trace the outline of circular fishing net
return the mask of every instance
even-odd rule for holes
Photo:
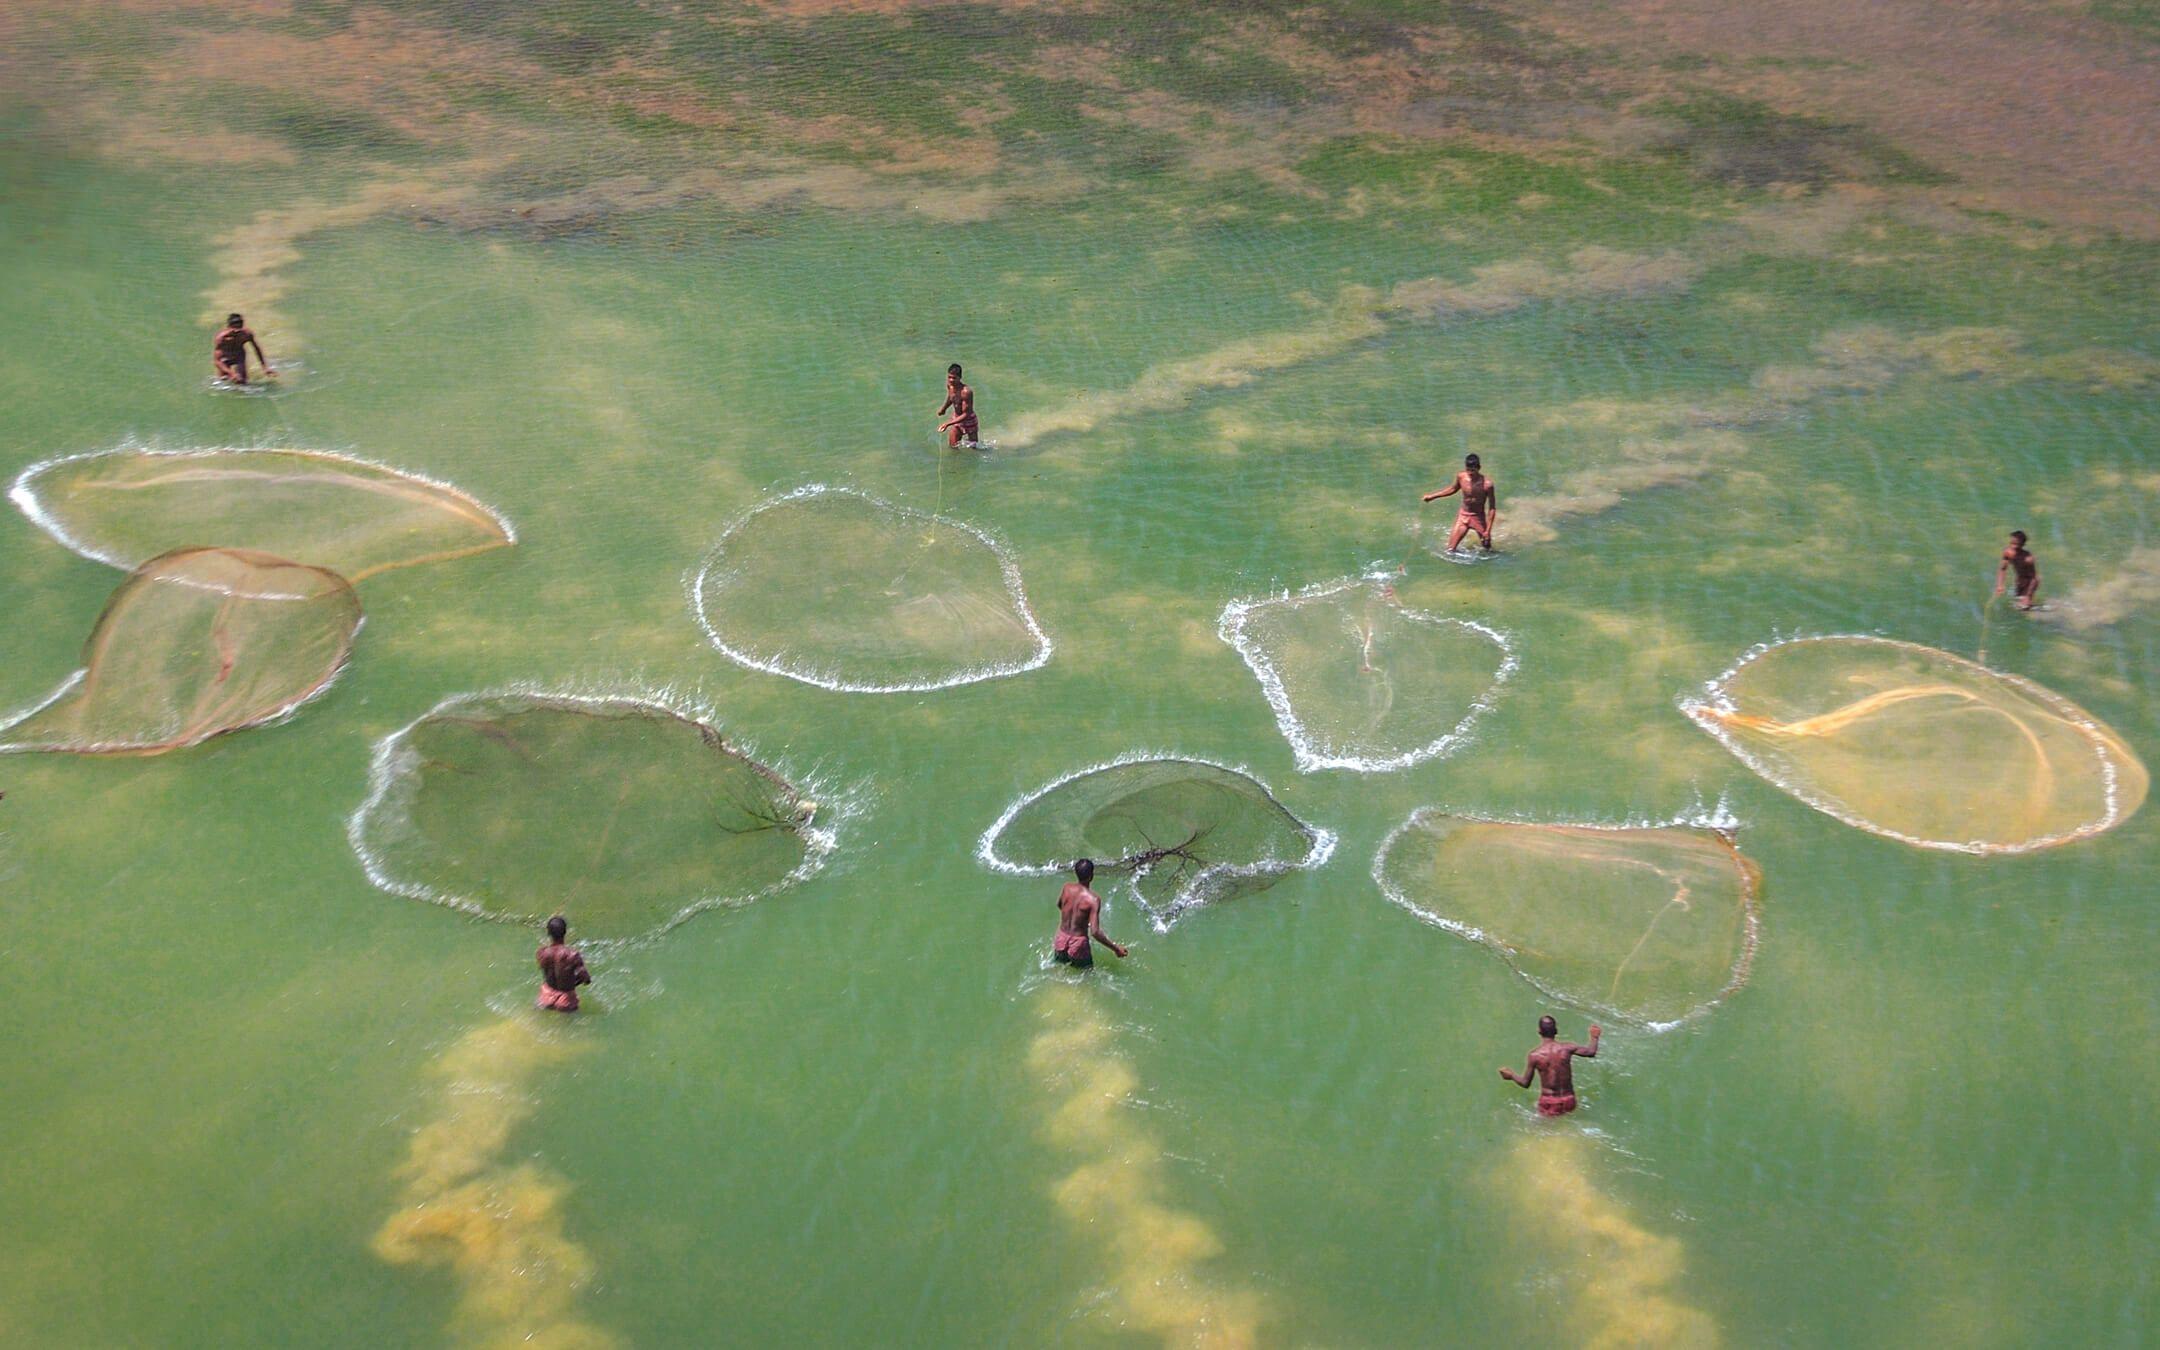
[[[53,698],[0,732],[0,749],[107,754],[155,754],[189,746],[219,734],[276,720],[323,691],[344,664],[362,620],[361,604],[350,585],[331,572],[240,549],[198,548],[170,552],[140,565],[115,590],[85,644],[82,668]]]
[[[1671,1024],[1717,1001],[1744,980],[1755,946],[1757,872],[1716,830],[1681,826],[1619,827],[1501,822],[1451,815],[1427,808],[1416,812],[1386,840],[1374,863],[1374,878],[1389,899],[1427,921],[1493,948],[1529,981],[1557,999],[1654,1025]]]
[[[1856,827],[1918,846],[1985,854],[2027,851],[2085,837],[2110,828],[2137,810],[2149,789],[2147,770],[2124,742],[2089,713],[2045,688],[1937,649],[1866,636],[1792,640],[1757,649],[1708,686],[1708,698],[1685,706],[1687,714],[1763,777],[1813,807]]]
[[[1289,870],[1318,866],[1331,853],[1335,837],[1294,817],[1261,783],[1240,772],[1204,761],[1150,757],[1088,769],[1045,786],[1014,805],[981,839],[977,854],[986,865],[1008,873],[1038,875],[1064,871],[1080,856],[1092,857],[1099,872],[1126,876],[1134,897],[1159,932],[1167,929],[1182,913],[1204,903],[1264,889]]]
[[[348,832],[373,881],[385,890],[502,919],[535,921],[561,911],[577,931],[601,940],[663,929],[701,909],[758,898],[815,872],[831,841],[810,823],[816,807],[773,771],[731,748],[713,728],[656,704],[637,700],[506,694],[454,699],[383,741],[376,756],[370,793]]]
[[[1031,670],[1047,662],[1052,646],[1028,606],[1017,565],[999,543],[971,525],[882,502],[848,489],[811,484],[759,507],[729,529],[695,578],[692,599],[700,624],[719,651],[746,666],[838,691],[880,693],[934,690]]]
[[[1476,718],[1487,709],[1516,664],[1506,637],[1485,625],[1407,608],[1380,581],[1356,577],[1285,596],[1233,602],[1221,614],[1218,631],[1254,672],[1302,771],[1335,768],[1374,773],[1395,770],[1450,753],[1464,743]]]
[[[96,560],[125,568],[172,548],[208,540],[326,567],[353,581],[393,568],[462,556],[509,544],[514,537],[502,518],[455,488],[348,457],[314,451],[208,449],[181,451],[118,450],[49,461],[23,472],[9,494],[27,515],[67,547]]]

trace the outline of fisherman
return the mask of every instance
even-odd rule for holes
[[[549,941],[536,952],[536,959],[542,978],[535,1006],[543,1010],[576,1012],[581,1005],[576,991],[579,986],[591,983],[591,977],[581,953],[566,944],[567,919],[559,913],[546,921],[546,930]]]
[[[1093,965],[1090,937],[1101,942],[1122,959],[1128,955],[1128,949],[1118,944],[1102,931],[1100,924],[1101,902],[1090,888],[1094,872],[1092,859],[1082,858],[1073,865],[1077,881],[1065,883],[1057,902],[1060,918],[1054,944],[1054,961],[1085,970]]]
[[[1499,1069],[1501,1078],[1525,1088],[1532,1086],[1534,1081],[1543,1085],[1536,1108],[1541,1116],[1558,1117],[1574,1111],[1578,1104],[1572,1081],[1571,1057],[1596,1058],[1602,1028],[1594,1024],[1589,1027],[1588,1046],[1557,1041],[1557,1023],[1554,1017],[1546,1015],[1540,1018],[1538,1025],[1541,1042],[1529,1052],[1525,1068],[1520,1075],[1504,1066]]]
[[[1427,503],[1458,493],[1462,498],[1455,526],[1447,545],[1447,551],[1454,552],[1468,533],[1475,529],[1486,552],[1493,551],[1492,535],[1497,525],[1497,493],[1493,480],[1482,474],[1479,455],[1472,453],[1465,457],[1465,468],[1448,488],[1422,496],[1422,502]]]
[[[955,414],[939,426],[939,430],[948,433],[948,443],[951,448],[967,447],[980,448],[979,424],[974,408],[972,389],[962,381],[962,366],[954,362],[947,368],[946,399],[937,411],[941,415],[949,411]]]
[[[2022,610],[2033,610],[2040,583],[2040,576],[2035,557],[2026,547],[2028,535],[2022,530],[2013,530],[2009,537],[2009,545],[2001,552],[1994,592],[1997,597],[2003,594],[2006,575],[2015,570],[2015,594]]]
[[[242,314],[235,312],[228,315],[225,328],[215,335],[213,345],[213,363],[216,376],[235,385],[245,386],[249,383],[247,349],[252,346],[256,356],[261,362],[264,377],[275,378],[276,374],[255,335],[247,328]]]

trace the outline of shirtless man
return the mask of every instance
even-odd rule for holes
[[[263,375],[274,379],[276,375],[254,334],[246,326],[242,315],[236,312],[228,315],[226,327],[215,335],[213,346],[213,363],[216,376],[236,385],[247,385],[249,381],[247,366],[247,349],[252,346],[256,356],[261,362]]]
[[[1494,481],[1481,473],[1479,456],[1473,453],[1466,456],[1464,469],[1449,487],[1423,496],[1422,501],[1428,503],[1460,492],[1462,499],[1456,523],[1447,546],[1449,552],[1455,552],[1467,533],[1474,529],[1478,533],[1485,551],[1493,551],[1492,536],[1497,524],[1497,496]]]
[[[1521,1076],[1505,1066],[1498,1069],[1502,1078],[1528,1089],[1536,1081],[1543,1085],[1537,1108],[1540,1116],[1557,1117],[1574,1111],[1578,1105],[1572,1082],[1571,1058],[1575,1056],[1596,1058],[1602,1028],[1594,1024],[1590,1026],[1588,1046],[1557,1042],[1557,1021],[1547,1014],[1539,1020],[1540,1044],[1529,1053]]]
[[[962,367],[956,362],[948,367],[945,400],[938,410],[940,415],[950,411],[955,415],[940,425],[939,430],[949,433],[949,447],[979,446],[979,426],[973,403],[973,390],[962,381]]]
[[[2026,548],[2027,536],[2023,530],[2014,530],[2009,537],[2010,542],[2000,556],[1994,593],[1997,597],[2003,594],[2006,575],[2014,570],[2016,579],[2015,592],[2021,609],[2031,610],[2034,606],[2040,583],[2040,577],[2036,559]]]
[[[549,941],[537,951],[536,958],[543,979],[535,1002],[538,1009],[571,1012],[578,1011],[580,1004],[576,989],[592,981],[581,953],[566,944],[567,921],[561,914],[547,920],[546,929]]]
[[[1090,937],[1101,942],[1122,959],[1128,955],[1128,949],[1118,944],[1102,931],[1100,924],[1101,902],[1090,888],[1094,871],[1092,860],[1084,858],[1073,864],[1077,881],[1065,883],[1057,900],[1060,918],[1054,945],[1054,961],[1083,969],[1093,965]]]

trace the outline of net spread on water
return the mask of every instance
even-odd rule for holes
[[[1257,678],[1302,771],[1332,768],[1384,773],[1448,754],[1464,743],[1477,717],[1486,710],[1517,664],[1505,635],[1481,624],[1404,607],[1381,580],[1353,577],[1280,597],[1232,602],[1221,614],[1217,633],[1236,649]]]
[[[1715,1003],[1744,981],[1755,945],[1757,872],[1719,830],[1683,826],[1621,827],[1491,821],[1424,809],[1413,814],[1384,844],[1374,863],[1374,878],[1389,899],[1427,921],[1491,947],[1535,986],[1567,1002],[1654,1025],[1669,1025]]]
[[[138,566],[115,590],[85,644],[82,669],[48,701],[0,732],[0,749],[106,754],[158,754],[283,717],[325,689],[345,663],[364,615],[352,586],[331,572],[240,549],[198,548],[170,552]]]
[[[722,653],[747,666],[836,691],[880,693],[934,690],[1031,670],[1047,662],[1052,645],[1029,608],[1017,566],[1002,545],[975,526],[880,501],[849,489],[812,484],[760,506],[729,528],[694,580],[693,605],[704,632]]]
[[[211,541],[329,568],[352,582],[392,568],[468,555],[513,543],[514,535],[505,520],[456,488],[348,457],[318,451],[227,449],[168,451],[124,449],[47,461],[20,474],[9,494],[25,514],[76,553],[127,568],[170,549]]]
[[[1203,761],[1179,758],[1137,758],[1085,770],[1052,783],[1019,801],[984,834],[977,856],[993,869],[1015,874],[1042,875],[1063,871],[1078,857],[1091,857],[1100,871],[1127,877],[1134,897],[1158,931],[1166,930],[1183,912],[1208,902],[1265,889],[1290,870],[1319,866],[1333,849],[1334,836],[1296,818],[1259,782],[1239,771]]]
[[[377,752],[371,791],[348,832],[372,879],[386,890],[503,919],[533,921],[561,911],[577,931],[605,941],[660,930],[703,908],[755,899],[809,875],[821,863],[831,838],[811,823],[817,807],[775,772],[732,748],[711,726],[653,702],[519,694],[453,699],[385,740]]]
[[[2120,737],[2086,711],[2039,685],[1933,648],[1867,636],[1795,639],[1756,649],[1709,685],[1707,698],[1683,706],[1688,715],[1763,777],[1806,803],[1859,828],[1922,847],[1987,854],[2025,851],[2086,837],[2110,828],[2137,810],[2149,789],[2147,770]]]

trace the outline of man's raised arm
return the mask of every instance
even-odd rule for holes
[[[1462,484],[1459,475],[1455,482],[1445,489],[1424,495],[1422,501],[1428,503],[1453,494],[1461,490]]]
[[[1571,1054],[1588,1058],[1596,1058],[1598,1051],[1598,1045],[1601,1034],[1601,1028],[1593,1023],[1589,1029],[1590,1040],[1588,1045],[1573,1045],[1569,1047]]]

